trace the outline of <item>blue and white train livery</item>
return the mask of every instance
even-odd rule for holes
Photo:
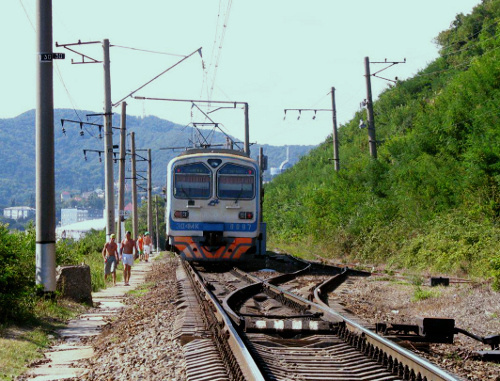
[[[166,220],[167,232],[170,247],[188,260],[199,261],[226,261],[243,259],[246,254],[252,253],[262,246],[262,238],[260,226],[260,185],[260,169],[258,163],[240,151],[225,149],[190,149],[171,160],[168,166],[166,191],[167,195]]]

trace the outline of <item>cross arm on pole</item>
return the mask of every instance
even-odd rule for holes
[[[297,108],[291,109],[293,108],[287,108],[289,109],[284,109],[284,116],[283,120],[287,119],[286,118],[286,115],[288,111],[298,111],[299,115],[297,119],[298,120],[299,120],[303,111],[313,111],[314,113],[313,119],[317,118],[316,117],[316,113],[319,112],[324,112],[324,111],[328,112],[332,112],[335,110],[329,109],[315,109],[301,108]]]
[[[82,60],[81,62],[74,62],[73,58],[70,63],[75,64],[79,64],[98,63],[102,63],[102,61],[99,61],[91,57],[77,51],[72,48],[69,48],[69,46],[78,46],[82,45],[93,44],[102,43],[101,41],[81,42],[80,40],[76,43],[72,43],[60,44],[56,42],[56,47],[62,47],[80,56]],[[87,59],[90,61],[85,61],[85,59]]]
[[[397,77],[393,80],[379,76],[378,74],[388,69],[393,66],[397,65],[398,64],[406,63],[406,59],[405,57],[403,61],[387,61],[387,59],[384,60],[386,61],[376,62],[371,62],[369,63],[376,64],[387,64],[389,65],[385,67],[380,70],[376,71],[377,72],[370,74],[373,76],[377,78],[385,80],[390,82],[397,83]]]

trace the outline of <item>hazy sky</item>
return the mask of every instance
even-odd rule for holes
[[[408,61],[383,72],[384,76],[404,79],[414,75],[437,57],[437,47],[433,41],[440,31],[447,29],[458,13],[468,14],[480,0],[348,0],[265,0],[177,0],[53,0],[53,42],[64,43],[111,40],[112,101],[116,102],[182,58],[127,49],[134,48],[186,56],[202,46],[204,71],[200,55],[194,55],[136,94],[149,97],[193,99],[207,99],[213,84],[212,100],[249,102],[250,140],[263,144],[320,144],[332,130],[331,112],[318,113],[316,120],[312,120],[313,113],[303,113],[299,121],[296,113],[289,113],[284,121],[284,108],[331,108],[330,87],[336,87],[337,116],[340,124],[350,120],[366,95],[364,72],[364,57],[369,56],[371,61]],[[14,117],[35,107],[36,61],[35,0],[0,0],[0,31],[3,56],[0,74],[0,118]],[[59,108],[75,108],[101,112],[103,107],[103,73],[101,64],[71,65],[71,58],[78,62],[79,57],[61,48],[54,48],[54,52],[66,52],[66,59],[57,61],[54,67],[54,107]],[[182,124],[205,121],[200,112],[192,111],[190,104],[129,99],[127,111],[131,116],[153,115]],[[215,121],[223,124],[227,132],[241,139],[243,135],[243,111],[223,109],[210,114]],[[98,60],[102,59],[102,44],[76,47],[79,51]],[[374,99],[387,86],[387,82],[372,77]],[[381,69],[383,65],[372,65],[372,72]],[[214,83],[214,66],[218,58],[218,66]]]

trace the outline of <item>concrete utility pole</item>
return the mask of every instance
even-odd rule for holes
[[[376,141],[375,126],[372,97],[371,82],[370,66],[369,57],[365,57],[365,72],[367,91],[367,116],[368,130],[370,153],[371,157],[377,159],[377,150]]]
[[[132,200],[133,210],[132,229],[133,239],[137,239],[138,227],[137,201],[137,177],[136,168],[135,137],[135,133],[132,131],[130,135],[131,139],[131,168],[132,190]]]
[[[159,238],[160,237],[159,226],[159,216],[158,214],[159,210],[158,199],[158,195],[155,195],[155,205],[156,211],[155,209],[156,219],[156,251],[159,252],[160,252]]]
[[[44,292],[55,292],[56,288],[55,263],[55,183],[54,160],[54,122],[53,99],[53,75],[52,52],[52,0],[37,0],[36,6],[37,40],[37,71],[36,100],[37,104],[36,113],[36,275],[36,285],[43,285]]]
[[[119,183],[118,206],[118,220],[116,232],[117,232],[117,238],[116,242],[120,243],[124,236],[124,235],[121,229],[121,225],[124,218],[124,203],[125,181],[126,157],[126,102],[122,102],[121,118],[120,127],[120,141],[119,164]]]
[[[337,128],[336,102],[335,101],[335,88],[333,87],[331,88],[332,102],[332,108],[333,130],[333,152],[334,168],[337,173],[340,169],[339,154],[339,148]]]
[[[103,56],[104,78],[104,132],[105,136],[104,143],[105,173],[105,197],[106,219],[106,237],[108,241],[110,235],[115,232],[114,180],[113,165],[113,148],[112,125],[112,112],[111,91],[110,68],[109,41],[108,39],[103,39]]]
[[[260,172],[259,181],[259,186],[260,192],[259,196],[260,200],[260,212],[259,223],[263,223],[263,215],[262,217],[263,211],[263,197],[264,199],[263,182],[264,162],[263,147],[259,147],[259,154],[258,159]]]
[[[147,149],[147,161],[148,165],[147,174],[147,183],[148,181],[147,190],[148,207],[147,216],[147,224],[148,232],[149,232],[151,236],[153,232],[152,207],[153,202],[152,197],[152,166],[151,153],[151,149]]]
[[[245,135],[244,148],[244,152],[250,156],[250,152],[249,133],[249,108],[248,103],[244,103],[244,107],[245,127]]]

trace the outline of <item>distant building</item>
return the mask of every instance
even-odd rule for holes
[[[278,167],[271,167],[270,170],[270,174],[273,178],[274,177],[280,174],[281,173]]]
[[[88,192],[83,192],[81,196],[81,197],[86,200],[95,192],[90,191]]]
[[[78,240],[84,237],[91,229],[98,230],[102,230],[106,228],[106,222],[104,218],[100,218],[102,219],[89,220],[75,223],[64,226],[56,227],[56,239],[71,239]]]
[[[78,222],[85,221],[89,219],[89,211],[87,210],[78,209],[74,208],[70,209],[71,208],[62,208],[61,211],[61,226],[67,226],[65,225],[73,224]]]
[[[88,219],[91,220],[96,219],[100,219],[105,217],[105,210],[99,209],[89,209],[88,212]]]
[[[71,198],[71,196],[69,192],[65,191],[63,191],[60,196],[61,197],[61,201],[69,201]]]
[[[273,166],[270,170],[271,177],[274,177],[282,173],[286,170],[292,167],[292,163],[290,161],[289,151],[289,147],[286,147],[286,159],[280,164],[279,168]]]
[[[124,211],[126,215],[128,214],[132,214],[133,210],[133,205],[132,203],[128,203],[124,208]]]
[[[105,196],[105,192],[101,189],[99,189],[99,188],[94,191],[96,193],[97,197],[101,198],[102,200]]]
[[[286,157],[285,161],[282,162],[279,168],[280,172],[281,173],[288,169],[292,167],[292,164],[290,163],[289,152],[289,147],[286,147]]]
[[[23,219],[31,217],[34,217],[37,211],[33,208],[25,206],[19,206],[17,207],[13,207],[5,208],[3,212],[4,217],[6,218],[18,220],[19,219]]]

